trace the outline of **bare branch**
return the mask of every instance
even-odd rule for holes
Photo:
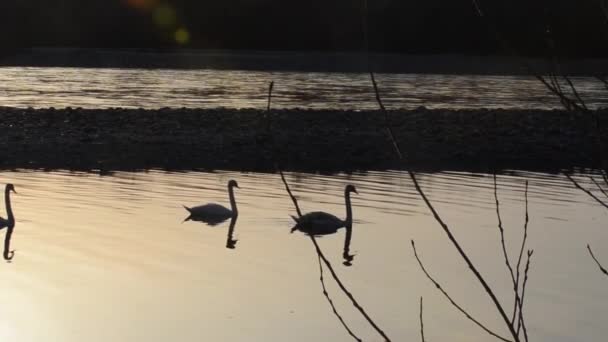
[[[564,78],[570,87],[571,90],[580,105],[584,111],[588,111],[588,107],[586,105],[584,101],[580,95],[577,89],[574,85],[570,78],[566,75],[561,76]]]
[[[500,232],[501,240],[501,244],[505,260],[505,263],[509,271],[511,277],[514,284],[516,283],[515,274],[509,260],[504,237],[504,230],[500,213],[500,205],[498,197],[497,182],[497,178],[495,172],[493,176],[494,186],[494,194],[496,206],[496,212],[498,220],[498,227]],[[515,290],[517,294],[517,289],[515,289]]]
[[[268,98],[267,105],[267,111],[270,111],[271,107],[272,95],[274,85],[274,81],[271,81],[269,85],[268,93],[267,100]]]
[[[596,263],[600,270],[604,275],[608,276],[608,270],[605,269],[595,256],[589,244],[588,243],[587,248],[591,256]]]
[[[603,202],[603,201],[590,191],[584,188],[571,176],[567,173],[564,173],[567,178],[578,188],[583,191],[596,201],[603,206],[608,209],[608,203]]]
[[[525,293],[527,286],[529,270],[531,258],[534,252],[533,250],[528,250],[527,255],[527,261],[525,270],[524,275],[524,279],[521,296],[521,300],[519,304],[519,317],[518,321],[517,334],[519,335],[520,331],[523,331],[524,335],[524,338],[526,342],[528,341],[528,335],[524,317],[523,312],[523,308],[525,300]]]
[[[604,189],[602,187],[593,177],[589,177],[590,179],[603,194],[608,198],[608,192]],[[608,183],[607,184],[608,186]]]
[[[420,297],[420,323],[421,341],[424,342],[425,342],[424,330],[423,313],[423,297]]]
[[[335,272],[331,264],[322,252],[314,236],[310,235],[312,241],[320,258],[321,258],[332,275],[332,276],[345,295],[350,299],[352,303],[368,322],[385,340],[389,342],[391,341],[387,335],[378,326],[371,318],[364,309],[358,302],[351,293],[344,285]]]
[[[528,201],[528,188],[529,184],[526,180],[525,187],[525,213],[524,234],[521,246],[517,264],[516,269],[516,280],[515,287],[516,295],[514,312],[514,316],[512,322],[513,325],[515,322],[515,313],[520,304],[522,299],[518,295],[519,291],[520,279],[520,268],[524,250],[525,249],[528,233],[529,218]]]
[[[324,280],[322,263],[320,254],[318,256],[319,268],[320,276],[320,280],[322,287],[324,296],[325,296],[329,303],[335,316],[337,317],[343,326],[349,334],[351,336],[357,341],[361,342],[362,340],[356,335],[352,331],[338,312],[334,304],[327,291]]]
[[[297,213],[299,217],[303,215],[302,214],[296,198],[295,197],[292,193],[290,188],[286,180],[282,171],[283,170],[281,170],[277,168],[278,171],[284,184],[285,188],[291,199],[295,207]]]
[[[470,320],[478,326],[489,334],[503,341],[511,341],[507,339],[490,330],[476,319],[470,315],[467,311],[454,301],[451,297],[442,287],[428,272],[424,266],[417,252],[414,240],[411,241],[411,242],[415,257],[420,267],[426,276],[435,286],[450,302],[457,309]]]

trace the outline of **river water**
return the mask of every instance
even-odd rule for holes
[[[290,235],[292,205],[277,174],[222,172],[120,172],[102,176],[92,173],[19,170],[0,172],[2,183],[14,183],[18,193],[12,196],[17,223],[11,244],[16,254],[11,263],[2,263],[0,290],[0,341],[168,341],[352,341],[333,314],[321,290],[317,257],[311,241],[298,231]],[[424,296],[425,333],[428,341],[495,341],[457,312],[424,276],[413,255],[409,240],[414,239],[424,264],[458,302],[489,327],[506,336],[496,310],[422,202],[406,173],[388,171],[331,175],[289,173],[285,175],[304,211],[322,210],[344,216],[343,186],[355,184],[360,194],[353,194],[354,227],[350,250],[355,257],[350,268],[342,264],[344,231],[318,239],[318,243],[348,288],[393,341],[419,341],[419,297]],[[531,341],[603,341],[607,333],[608,296],[606,281],[587,253],[585,244],[592,243],[599,258],[608,261],[608,212],[559,175],[512,171],[498,176],[498,191],[509,253],[515,258],[523,233],[525,180],[529,180],[529,247],[534,249],[525,309]],[[421,185],[503,303],[511,303],[508,272],[502,259],[491,175],[447,172],[419,174]],[[183,222],[188,212],[181,206],[209,202],[228,203],[225,185],[231,178],[240,182],[236,194],[240,214],[230,237],[228,222],[214,227],[191,221]],[[340,291],[325,269],[328,292],[347,323],[364,341],[381,341]],[[577,175],[582,185],[591,188],[590,174]],[[225,247],[231,240],[235,249]]]
[[[0,106],[19,107],[65,107],[102,108],[115,107],[156,109],[164,107],[235,108],[265,108],[268,83],[274,81],[275,87],[273,104],[274,108],[337,109],[368,110],[377,108],[368,74],[346,73],[295,72],[221,70],[119,69],[11,67],[0,69]],[[377,74],[384,102],[391,109],[420,107],[452,109],[507,108],[532,109],[548,109],[561,108],[559,101],[536,78],[520,76],[438,75],[426,74]],[[592,78],[573,78],[578,90],[591,108],[604,107],[608,104],[608,92],[602,83]]]

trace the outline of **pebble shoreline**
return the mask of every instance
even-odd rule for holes
[[[558,172],[562,169],[598,167],[599,151],[591,115],[564,111],[522,110],[428,110],[423,108],[390,112],[390,122],[408,162],[402,163],[397,159],[384,127],[384,115],[377,111],[301,110],[274,110],[269,114],[262,110],[212,109],[84,109],[76,108],[54,109],[25,109],[0,107],[0,168],[95,170],[107,171],[122,170],[167,169],[171,170],[214,169],[249,171],[274,171],[275,160],[284,170],[330,172],[411,168],[415,170],[463,170],[520,169]],[[601,127],[606,127],[608,111],[600,111]]]

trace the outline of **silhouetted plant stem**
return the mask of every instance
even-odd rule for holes
[[[269,85],[268,93],[267,110],[269,112],[271,108],[272,96],[273,89],[274,83],[274,81],[271,81]]]
[[[289,186],[282,171],[277,166],[277,169],[284,184],[285,188],[291,199],[298,215],[298,217],[301,217],[302,215],[301,211],[298,204],[297,200],[294,195],[293,195]]]
[[[423,297],[420,297],[420,323],[421,341],[424,342],[425,342],[424,328],[423,315]]]
[[[608,276],[608,270],[603,267],[602,265],[595,256],[589,244],[588,243],[587,248],[591,256],[599,268],[602,273],[607,276]]]
[[[525,198],[525,213],[524,234],[521,246],[517,264],[516,269],[516,281],[515,285],[516,293],[519,293],[520,277],[520,270],[523,254],[526,244],[528,233],[529,215],[528,204],[529,206],[528,199],[528,181],[526,181],[525,186],[525,192],[524,196]],[[514,316],[515,317],[515,311],[520,303],[521,305],[524,298],[517,298],[516,296],[514,312]],[[513,318],[513,323],[516,318]]]
[[[605,190],[603,188],[593,177],[589,177],[590,179],[596,186],[607,198],[608,200],[608,192]],[[608,186],[608,183],[607,184]]]
[[[527,254],[527,258],[526,267],[524,273],[524,280],[522,288],[521,299],[519,303],[519,316],[517,330],[517,334],[519,335],[520,331],[520,327],[522,331],[523,330],[525,341],[528,341],[528,335],[524,317],[523,312],[523,308],[525,300],[525,292],[527,287],[528,277],[530,265],[531,258],[534,252],[533,250],[528,250]]]
[[[503,341],[511,341],[494,332],[481,323],[465,310],[463,307],[456,303],[443,287],[430,275],[424,266],[417,252],[414,240],[411,240],[412,249],[413,249],[415,257],[419,265],[423,272],[426,276],[434,285],[448,300],[451,304],[470,320],[478,326],[489,334]]]
[[[519,338],[510,322],[510,320],[498,299],[483,277],[474,265],[455,238],[450,229],[440,216],[420,186],[414,172],[408,169],[408,173],[414,184],[416,190],[432,213],[434,218],[440,225],[454,246],[483,287],[486,292],[490,297],[497,309],[500,315],[507,325],[515,341],[518,342]],[[388,121],[388,114],[381,100],[377,85],[373,76],[373,71],[370,70],[371,79],[373,84],[377,100],[381,110],[384,114],[386,127],[395,150],[400,160],[404,161],[404,158],[398,143]]]
[[[385,334],[383,330],[379,328],[377,324],[372,320],[365,310],[358,302],[349,290],[347,289],[339,278],[334,269],[329,261],[324,255],[321,250],[316,240],[313,235],[309,235],[315,247],[319,256],[323,261],[332,275],[332,276],[338,285],[342,290],[346,296],[350,299],[353,305],[362,315],[375,330],[387,341],[391,341],[389,337]]]
[[[516,284],[515,273],[510,263],[507,251],[506,246],[504,235],[504,230],[502,220],[500,213],[500,205],[498,196],[497,185],[497,178],[495,173],[493,174],[494,188],[494,194],[496,206],[496,212],[498,220],[498,227],[500,232],[501,240],[501,244],[506,265],[509,271],[513,284]],[[516,294],[517,292],[517,288],[515,288]]]
[[[584,188],[570,175],[568,173],[564,173],[565,175],[576,187],[584,192],[592,198],[598,203],[608,209],[608,203],[603,202],[602,200],[590,191]]]
[[[488,284],[459,244],[446,223],[442,219],[420,186],[413,171],[409,170],[407,171],[414,184],[416,190],[432,213],[434,218],[442,228],[458,252],[481,284],[488,295],[491,299],[510,332],[516,342],[520,341],[519,336],[516,332],[500,302]],[[380,108],[384,115],[386,129],[389,134],[390,138],[396,153],[403,163],[405,160],[389,121],[389,115],[382,101],[375,77],[368,58],[368,65],[370,77],[374,89],[376,100]],[[369,55],[368,29],[367,20],[367,0],[364,0],[364,29],[366,49],[366,55]]]
[[[320,275],[320,281],[323,289],[323,293],[330,305],[334,314],[339,320],[343,326],[347,331],[355,340],[361,342],[362,340],[356,335],[352,331],[338,312],[334,304],[327,291],[324,280],[323,271],[322,259],[320,254],[318,254],[319,269]]]

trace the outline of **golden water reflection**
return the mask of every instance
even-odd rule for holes
[[[292,207],[278,175],[225,172],[120,172],[107,177],[88,173],[20,171],[0,173],[2,183],[13,182],[20,193],[12,198],[17,223],[11,246],[17,251],[11,264],[1,263],[0,304],[0,339],[19,341],[178,341],[309,340],[351,341],[326,304],[319,285],[317,257],[309,238],[299,233],[290,234]],[[500,331],[501,324],[482,291],[421,202],[404,172],[372,172],[337,176],[286,174],[304,211],[320,209],[344,217],[343,189],[346,182],[356,185],[360,195],[352,197],[354,220],[351,251],[356,257],[351,268],[341,265],[345,230],[317,241],[357,298],[395,341],[419,339],[418,299],[425,297],[425,324],[428,341],[492,341],[451,307],[420,272],[408,244],[414,238],[427,267],[462,304],[488,325]],[[527,295],[527,320],[532,337],[539,341],[601,340],[608,332],[605,320],[608,298],[605,282],[585,250],[586,243],[593,242],[599,257],[608,258],[608,231],[605,226],[608,215],[562,177],[527,172],[498,176],[508,246],[518,246],[522,228],[524,176],[530,180],[530,247],[536,249]],[[501,256],[493,204],[492,179],[488,175],[448,172],[420,175],[421,182],[470,255],[504,300],[508,301],[509,281]],[[237,197],[240,215],[230,238],[230,221],[212,228],[196,222],[181,223],[186,215],[182,203],[226,202],[225,185],[229,179],[237,179],[241,188]],[[328,282],[329,292],[347,322],[364,341],[378,339],[332,283]],[[238,241],[236,249],[225,248],[230,240]]]

